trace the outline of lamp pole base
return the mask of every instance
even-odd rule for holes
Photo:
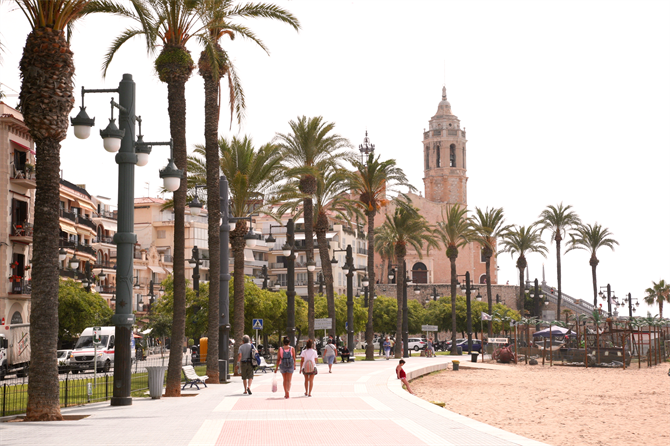
[[[132,405],[132,398],[130,397],[112,397],[110,403],[111,406],[128,406]]]

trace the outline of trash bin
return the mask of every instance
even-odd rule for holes
[[[475,362],[476,364],[478,357],[479,354],[480,353],[472,351],[474,352],[471,352],[471,362]]]
[[[459,363],[457,362],[453,362],[452,365],[453,365],[453,369],[454,371],[458,371],[459,369]]]
[[[148,383],[150,395],[152,399],[160,399],[163,391],[164,377],[167,366],[148,366],[146,367],[148,374]]]
[[[460,346],[456,346],[456,353],[454,354],[458,355],[462,355],[462,347]]]

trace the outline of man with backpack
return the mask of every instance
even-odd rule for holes
[[[237,363],[238,371],[242,377],[244,388],[244,393],[250,395],[252,394],[250,387],[252,383],[254,374],[254,366],[252,361],[256,352],[251,343],[248,335],[243,335],[243,344],[239,348],[237,358]]]

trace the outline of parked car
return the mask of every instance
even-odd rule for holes
[[[72,353],[72,350],[57,350],[57,365],[58,363],[59,372],[67,370],[67,369],[70,364],[70,357]]]
[[[445,351],[450,351],[451,349],[452,342],[451,339],[445,342]],[[467,341],[467,339],[459,338],[457,338],[456,343],[457,346],[463,342],[463,341]]]
[[[472,339],[472,351],[475,351],[480,352],[482,347],[481,342],[479,339]],[[456,345],[461,347],[463,352],[467,352],[468,350],[468,341],[469,340],[465,339]]]
[[[380,338],[374,338],[373,341],[373,347],[376,352],[380,347]],[[367,345],[366,341],[365,340],[360,343],[362,349],[365,349]]]
[[[427,345],[427,342],[425,338],[408,338],[408,349],[412,349],[415,351],[417,351],[425,349]]]

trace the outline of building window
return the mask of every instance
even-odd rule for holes
[[[479,279],[479,284],[486,284],[486,275],[484,274],[482,274]]]
[[[427,148],[425,158],[425,169],[428,170],[430,169],[429,160],[429,153]]]
[[[484,250],[482,249],[480,249],[480,261],[481,263],[485,263],[486,261],[484,254]]]
[[[11,318],[11,324],[22,324],[23,322],[23,320],[20,312],[16,311],[17,312],[14,312]]]
[[[441,162],[440,145],[438,142],[435,146],[436,156],[436,167],[441,167]]]
[[[456,167],[455,149],[455,145],[453,143],[450,147],[450,167]]]
[[[160,239],[165,239],[166,237],[166,231],[164,230],[158,230],[157,233],[157,238]]]
[[[465,170],[466,166],[466,154],[465,147],[462,148],[462,153],[463,167]]]

